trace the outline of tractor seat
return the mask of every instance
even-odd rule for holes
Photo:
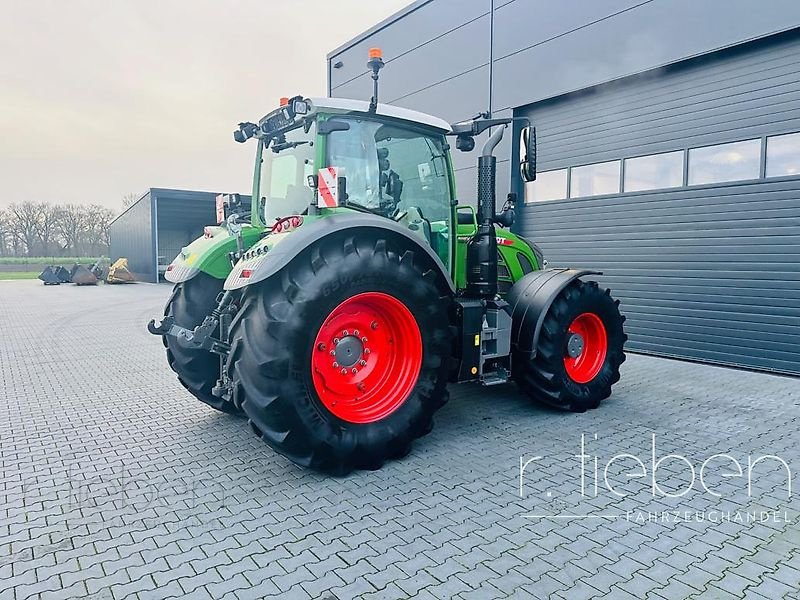
[[[472,212],[464,210],[457,212],[457,225],[470,225],[475,224],[475,218]]]

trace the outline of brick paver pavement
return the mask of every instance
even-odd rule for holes
[[[451,401],[439,414],[434,432],[417,442],[411,455],[380,470],[338,479],[299,469],[256,440],[243,420],[213,412],[187,394],[167,368],[160,341],[146,333],[145,321],[161,309],[170,288],[152,285],[46,288],[38,282],[0,282],[0,457],[0,600],[32,598],[454,598],[797,598],[800,585],[800,530],[796,494],[788,495],[786,470],[773,455],[800,469],[800,382],[795,379],[632,355],[611,398],[599,410],[581,415],[558,413],[531,404],[511,385],[492,388],[454,387]],[[661,461],[652,488],[653,434],[657,461],[673,452],[682,456]],[[584,434],[583,492],[579,457]],[[528,465],[520,482],[520,460]]]

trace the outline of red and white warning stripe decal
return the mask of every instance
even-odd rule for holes
[[[339,206],[338,191],[338,179],[340,167],[327,167],[319,170],[318,175],[318,206],[322,208],[332,208]]]

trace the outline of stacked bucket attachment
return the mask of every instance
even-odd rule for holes
[[[96,285],[98,282],[98,277],[90,269],[83,265],[77,264],[73,266],[71,273],[71,282],[80,286],[87,285]]]
[[[109,269],[107,259],[101,258],[90,267],[76,263],[69,270],[63,266],[47,266],[38,277],[46,285],[58,285],[62,283],[73,283],[80,286],[91,285],[97,285],[101,280],[110,283],[126,283],[134,281],[134,277],[127,267],[127,259],[120,259]]]
[[[44,282],[44,285],[58,285],[63,282],[57,273],[57,269],[63,269],[63,267],[59,267],[47,266],[43,271],[38,277],[38,278]]]
[[[70,283],[72,280],[71,271],[62,266],[55,266],[51,268],[55,270],[56,277],[59,279],[60,283]]]
[[[135,281],[134,274],[128,269],[128,262],[126,258],[119,258],[110,268],[105,281],[110,284],[127,283],[131,283]]]

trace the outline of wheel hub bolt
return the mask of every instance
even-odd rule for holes
[[[335,356],[335,352],[336,351],[332,350],[328,353],[332,356]]]
[[[363,351],[365,355],[370,353],[370,349],[366,348]]]
[[[362,343],[366,343],[368,341],[366,337],[362,337],[361,340]]]
[[[359,336],[359,330],[354,330],[353,335],[357,337]]]
[[[351,372],[354,374],[357,374],[357,368],[353,367]]]
[[[366,366],[366,361],[362,359],[361,361],[360,359],[360,365],[362,366]]]
[[[583,338],[580,334],[572,333],[569,338],[567,342],[567,354],[572,358],[576,358],[580,356],[583,352],[585,343]]]
[[[333,342],[335,343],[333,344],[337,344],[341,341],[340,340],[339,338],[334,338]]]
[[[338,362],[334,362],[333,364],[333,368],[338,368],[339,366]]]
[[[347,370],[344,368],[341,369],[341,374],[344,375],[347,373]]]
[[[347,337],[349,334],[347,330],[344,330],[342,335],[344,336],[342,337]]]

